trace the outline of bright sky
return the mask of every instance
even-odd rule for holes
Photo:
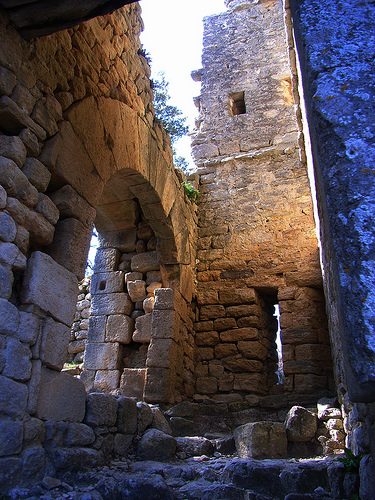
[[[166,79],[169,83],[170,103],[178,107],[188,119],[189,128],[193,131],[194,119],[198,113],[192,98],[200,94],[200,84],[193,81],[190,75],[192,71],[201,68],[201,61],[203,30],[203,17],[209,15],[226,11],[223,0],[190,0],[186,1],[170,0],[141,0],[142,14],[146,30],[141,34],[141,40],[145,50],[150,54],[152,61],[152,77],[157,77],[157,72],[164,71]],[[177,153],[192,162],[190,155],[190,137],[179,140],[176,146]]]

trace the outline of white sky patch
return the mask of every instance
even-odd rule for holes
[[[190,0],[186,3],[175,0],[141,0],[142,16],[146,28],[140,37],[145,50],[151,57],[152,78],[156,78],[158,73],[163,71],[169,84],[170,103],[178,107],[188,119],[187,123],[191,132],[194,127],[194,120],[198,113],[192,99],[200,93],[200,84],[192,80],[190,75],[192,71],[201,68],[201,61],[203,30],[203,17],[209,15],[225,12],[224,0]],[[185,157],[192,166],[192,162],[190,154],[190,138],[184,138],[176,143],[177,154]]]

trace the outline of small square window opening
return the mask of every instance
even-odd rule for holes
[[[229,102],[230,112],[231,116],[239,115],[241,114],[245,114],[246,112],[245,97],[245,92],[243,91],[239,91],[241,92],[236,92],[229,94]]]

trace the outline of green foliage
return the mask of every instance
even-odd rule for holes
[[[173,150],[174,156],[174,163],[175,167],[181,169],[183,172],[187,173],[189,165],[187,161],[184,157],[180,156],[177,156]]]
[[[200,196],[199,190],[195,190],[192,184],[188,182],[184,181],[182,184],[182,185],[184,189],[185,193],[190,200],[195,203],[198,203],[199,199],[199,194]]]
[[[154,100],[154,105],[156,116],[163,124],[164,128],[170,135],[172,143],[173,144],[180,138],[188,133],[188,127],[185,125],[186,119],[183,115],[182,111],[175,106],[169,104],[170,98],[168,88],[170,84],[166,81],[164,73],[160,73],[160,79],[153,80]]]
[[[350,449],[346,448],[344,450],[345,454],[345,458],[339,458],[338,460],[343,463],[347,472],[358,472],[359,470],[360,462],[363,456],[359,455],[354,455],[352,451]]]

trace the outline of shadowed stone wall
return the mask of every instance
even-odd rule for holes
[[[147,370],[157,372],[157,387],[149,383],[148,400],[173,401],[183,396],[185,389],[183,343],[190,333],[181,327],[190,320],[188,305],[191,301],[195,252],[195,212],[173,167],[169,138],[155,120],[149,79],[150,69],[143,55],[138,36],[142,27],[139,4],[134,4],[105,17],[100,17],[71,29],[27,42],[10,25],[4,13],[0,13],[1,52],[0,57],[0,271],[0,482],[2,491],[13,483],[34,481],[43,474],[52,452],[45,441],[63,421],[81,425],[86,409],[86,395],[83,381],[61,372],[66,357],[77,300],[78,281],[83,277],[94,220],[101,235],[101,252],[117,252],[127,244],[127,232],[141,221],[130,216],[142,211],[155,234],[157,259],[166,296],[159,299],[159,322],[170,320],[171,311],[177,311],[176,328],[165,329],[165,339],[160,339],[165,353],[168,341],[171,353],[167,362],[174,361],[174,371],[156,361],[148,363]],[[121,296],[121,307],[131,299],[123,289],[117,293],[101,294],[100,305],[95,294],[97,312],[109,317],[113,308],[112,295]],[[116,351],[110,362],[115,365],[120,357],[121,345],[114,334],[110,348]],[[124,283],[124,270],[108,269],[103,265],[101,272],[112,271]],[[160,350],[158,337],[149,343],[155,351]],[[95,351],[95,343],[89,334],[88,346]],[[84,446],[84,437],[76,442]],[[45,421],[53,422],[46,429]]]

